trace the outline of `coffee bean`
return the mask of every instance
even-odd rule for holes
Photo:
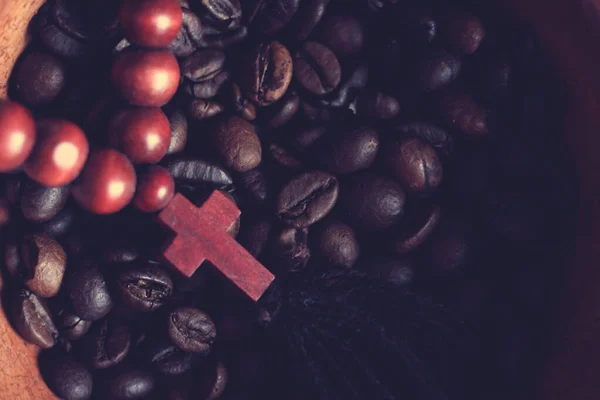
[[[83,340],[82,345],[83,357],[86,363],[94,369],[103,369],[111,367],[121,362],[128,354],[131,342],[131,335],[129,329],[123,324],[113,319],[110,318],[94,323],[93,327]]]
[[[169,335],[174,344],[178,346],[183,351],[196,353],[207,354],[210,350],[216,338],[216,328],[210,316],[203,312],[195,308],[189,307],[183,307],[172,311],[169,315],[169,320],[168,329]]]
[[[297,113],[300,107],[300,97],[295,93],[288,93],[285,97],[265,110],[264,119],[267,127],[273,129],[281,128],[289,122]]]
[[[390,286],[398,288],[406,287],[412,284],[414,279],[414,266],[408,259],[402,258],[384,258],[372,261],[368,267],[370,275]]]
[[[166,111],[165,114],[169,121],[171,132],[171,136],[169,146],[167,151],[167,155],[182,152],[187,144],[188,124],[186,116],[180,109],[175,109],[172,111]]]
[[[256,204],[265,204],[269,196],[269,181],[264,171],[258,167],[239,174],[240,185],[250,199]]]
[[[347,216],[359,227],[367,231],[376,231],[385,229],[394,225],[400,221],[404,213],[404,207],[406,196],[404,191],[400,185],[394,181],[385,177],[369,172],[362,172],[357,175],[351,177],[348,182],[343,182],[341,190],[341,201],[347,211]]]
[[[391,141],[384,146],[384,152],[383,156],[385,164],[394,177],[398,179],[406,190],[417,195],[426,195],[437,189],[441,185],[443,177],[443,165],[436,152],[433,148],[418,138],[408,138],[406,139],[399,139]]]
[[[397,134],[407,138],[412,137],[417,137],[430,145],[444,155],[444,156],[449,157],[454,153],[454,139],[443,129],[430,123],[424,122],[412,122],[398,125],[393,129]]]
[[[311,256],[308,240],[308,228],[299,229],[284,227],[273,233],[271,243],[270,241],[268,251],[275,267],[278,272],[282,273],[298,271],[302,270],[307,264]]]
[[[250,19],[260,32],[269,35],[276,33],[285,27],[290,21],[299,8],[300,0],[254,0],[253,9],[250,14]]]
[[[12,294],[10,303],[12,320],[16,329],[23,339],[40,347],[46,349],[54,346],[58,337],[58,331],[52,319],[50,312],[46,303],[41,299],[27,289],[21,289],[16,291]]]
[[[74,37],[63,31],[52,19],[48,14],[48,8],[44,9],[42,8],[34,22],[35,29],[42,43],[51,51],[59,56],[73,58],[82,56],[89,52],[90,48],[90,44],[84,41]]]
[[[19,243],[16,238],[9,238],[4,241],[4,266],[9,276],[13,279],[21,281],[26,278],[27,271],[22,263],[21,258],[20,251],[20,247]]]
[[[180,375],[188,371],[193,367],[194,361],[194,354],[185,352],[181,350],[169,341],[153,338],[150,342],[146,344],[144,351],[144,356],[156,371],[162,374],[171,376],[176,375]]]
[[[292,58],[287,48],[279,42],[273,41],[266,43],[261,43],[257,46],[253,47],[248,54],[240,73],[242,79],[241,84],[249,99],[254,102],[257,106],[267,106],[282,98],[286,92],[291,82],[293,67]]]
[[[24,183],[20,202],[21,210],[25,218],[33,222],[42,222],[50,220],[58,214],[62,210],[65,205],[69,195],[69,186],[49,187],[43,186],[32,180],[28,179]]]
[[[227,71],[223,71],[214,77],[197,83],[193,83],[189,82],[184,86],[184,90],[190,95],[202,99],[209,99],[217,95],[222,87],[229,78],[229,74]]]
[[[357,96],[357,103],[356,107],[357,115],[362,116],[385,120],[393,119],[397,117],[401,110],[400,104],[396,98],[384,94],[380,92],[370,90],[366,90]]]
[[[469,222],[463,216],[447,215],[439,224],[432,237],[427,247],[426,256],[427,261],[432,273],[438,275],[445,275],[456,272],[465,267],[474,257],[477,251],[473,229]]]
[[[461,59],[444,50],[440,49],[429,52],[419,63],[417,67],[417,81],[420,88],[426,92],[430,92],[438,90],[447,86],[456,80],[460,74],[462,65]]]
[[[226,367],[223,362],[220,361],[217,363],[215,376],[210,389],[209,394],[206,400],[216,400],[220,398],[223,394],[227,386],[228,380],[228,372]]]
[[[233,179],[227,171],[218,165],[207,161],[201,158],[194,158],[182,156],[178,156],[167,159],[162,164],[169,172],[173,177],[177,183],[185,183],[193,185],[207,185],[212,188],[228,190],[233,184]]]
[[[201,99],[192,99],[188,104],[187,110],[190,117],[196,120],[200,121],[214,117],[222,113],[225,109],[223,105],[217,102],[213,101],[209,101]]]
[[[89,330],[92,326],[92,322],[84,320],[78,316],[72,311],[68,309],[62,309],[59,313],[56,319],[60,331],[67,339],[72,340],[77,340],[84,336]]]
[[[321,224],[317,227],[314,239],[321,256],[334,266],[351,267],[354,265],[360,254],[360,246],[356,236],[351,227],[339,221],[331,219]]]
[[[283,147],[272,142],[269,146],[269,153],[272,159],[279,165],[293,170],[297,170],[302,168],[303,166],[302,162],[287,150]]]
[[[81,364],[74,359],[68,354],[54,349],[41,353],[39,362],[40,370],[45,382],[55,395],[61,399],[68,400],[86,400],[91,398],[93,387],[93,378],[89,371]]]
[[[49,236],[44,234],[29,235],[24,237],[21,243],[21,259],[27,272],[27,278],[24,283],[26,287],[39,297],[46,298],[55,296],[59,291],[61,287],[66,267],[66,255],[61,245]]]
[[[193,82],[202,82],[213,78],[223,71],[226,57],[222,51],[217,49],[201,49],[185,59],[181,65],[181,75]]]
[[[441,209],[439,205],[434,203],[420,203],[410,205],[406,212],[406,216],[403,222],[399,226],[397,230],[392,235],[392,248],[399,254],[405,254],[419,247],[429,238],[439,222],[441,213]]]
[[[369,168],[376,158],[379,148],[379,136],[375,130],[366,126],[360,126],[356,127],[350,125],[346,127],[340,127],[338,131],[334,134],[327,138],[327,142],[319,152],[319,159],[324,168],[328,171],[337,174],[346,174]]]
[[[359,64],[348,77],[343,80],[339,87],[327,96],[320,100],[321,104],[328,107],[334,107],[341,108],[348,107],[358,92],[367,86],[369,75],[369,71],[366,65]],[[327,118],[332,120],[332,117]]]
[[[57,58],[49,54],[38,52],[34,52],[27,55],[20,63],[14,75],[14,83],[17,94],[21,100],[30,105],[37,105],[50,102],[56,98],[62,91],[66,82],[66,69],[62,62]]]
[[[301,2],[298,10],[289,26],[289,30],[297,41],[301,41],[305,40],[319,23],[324,15],[330,0],[312,0]]]
[[[198,47],[198,43],[203,40],[204,33],[204,29],[199,17],[185,6],[182,9],[182,25],[180,31],[174,41],[169,45],[168,49],[177,57],[189,57]]]
[[[458,12],[452,12],[446,14],[443,28],[445,37],[449,44],[455,49],[463,53],[469,55],[475,53],[480,46],[485,36],[485,30],[480,20],[475,16],[468,13]]]
[[[351,16],[339,15],[333,15],[323,21],[322,26],[323,28],[318,36],[320,42],[326,45],[340,57],[352,55],[361,51],[365,42],[365,33],[362,24],[358,19]]]
[[[233,116],[219,122],[215,130],[213,139],[219,154],[227,166],[238,172],[243,172],[257,167],[261,160],[262,154],[261,143],[252,125],[240,117]]]
[[[239,0],[203,0],[202,3],[210,13],[211,16],[215,19],[223,22],[225,26],[232,27],[237,26],[240,22],[242,14],[242,9]]]
[[[110,312],[113,306],[113,301],[108,289],[107,283],[97,265],[89,261],[79,265],[70,267],[67,271],[65,282],[65,288],[75,313],[85,320],[94,321],[102,318]]]
[[[233,30],[221,32],[221,31],[206,32],[202,39],[198,44],[198,48],[212,48],[223,49],[241,42],[247,37],[248,33],[248,29],[244,26],[240,26],[239,28]]]
[[[232,82],[221,91],[224,104],[234,110],[237,115],[248,121],[255,121],[257,114],[256,107],[243,94],[238,84]]]
[[[316,42],[306,42],[296,54],[294,60],[294,75],[303,88],[309,92],[318,95],[323,95],[332,91],[339,85],[341,78],[341,67],[337,58],[333,52],[325,46]]]
[[[173,284],[169,275],[161,265],[150,262],[137,262],[134,264],[123,268],[118,274],[116,285],[116,290],[119,294],[122,303],[132,310],[145,312],[152,311],[160,307],[167,301],[173,290]]]
[[[439,104],[439,109],[442,117],[448,125],[455,129],[462,134],[468,137],[477,137],[486,136],[489,132],[487,121],[487,112],[482,108],[466,93],[457,91],[450,91],[441,96]]]
[[[333,209],[338,197],[338,181],[334,176],[320,171],[314,171],[298,175],[285,185],[279,194],[276,203],[276,214],[279,219],[287,225],[292,227],[299,228],[307,227],[322,219]]]
[[[109,39],[117,33],[118,29],[118,5],[114,2],[110,4],[101,4],[98,8],[98,4],[91,4],[89,8],[79,6],[68,0],[58,0],[53,3],[51,12],[51,16],[59,28],[71,36],[78,39],[99,44]]]
[[[326,104],[312,104],[308,101],[302,101],[301,106],[303,113],[305,117],[308,121],[319,122],[325,122],[333,120],[337,118],[340,114],[334,109],[329,107],[330,103],[323,100],[320,102]],[[348,99],[345,96],[344,99]]]
[[[248,223],[244,222],[244,226],[241,232],[239,240],[240,244],[255,258],[259,258],[263,252],[267,244],[272,227],[272,222],[270,218],[262,217],[257,217]]]
[[[110,369],[102,381],[104,391],[108,398],[118,400],[127,400],[142,399],[146,398],[152,394],[155,388],[155,380],[151,372],[137,366],[125,364],[121,364],[115,368]]]
[[[71,230],[75,223],[76,217],[75,211],[71,208],[65,208],[58,213],[58,214],[48,221],[44,222],[39,225],[40,231],[45,233],[49,235],[54,238],[64,236]]]
[[[326,125],[318,125],[316,126],[301,130],[297,133],[294,136],[291,140],[291,145],[294,150],[300,153],[303,153],[310,149],[312,149],[321,139],[325,138],[329,130]]]

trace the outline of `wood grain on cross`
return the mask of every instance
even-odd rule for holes
[[[237,220],[241,212],[231,200],[218,191],[214,191],[206,202],[199,209],[182,195],[178,193],[158,216],[158,220],[176,235],[163,253],[164,261],[188,277],[192,276],[199,266],[206,260],[210,261],[213,265],[249,297],[256,302],[273,282],[274,276],[236,241],[227,232]]]

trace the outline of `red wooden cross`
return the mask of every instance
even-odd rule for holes
[[[178,193],[162,211],[158,216],[158,220],[165,226],[174,232],[176,236],[163,253],[164,260],[185,275],[191,277],[199,266],[207,259],[231,281],[255,302],[259,299],[274,280],[274,276],[226,232],[235,222],[241,213],[234,203],[218,191],[214,191],[202,207],[198,208],[182,195]]]

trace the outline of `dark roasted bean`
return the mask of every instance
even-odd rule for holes
[[[358,259],[360,252],[360,246],[356,236],[351,227],[339,221],[331,219],[325,221],[317,226],[314,241],[321,256],[325,258],[330,263],[335,266],[352,267]]]
[[[294,60],[294,75],[304,89],[313,94],[322,95],[329,93],[339,85],[341,78],[341,67],[337,58],[333,52],[325,46],[316,42],[305,42],[296,54]]]
[[[335,91],[321,100],[321,104],[332,107],[340,107],[338,108],[347,107],[353,100],[355,95],[362,89],[366,87],[369,77],[369,71],[366,65],[359,64],[354,70],[339,86]]]
[[[126,266],[119,271],[116,284],[116,290],[119,294],[121,302],[126,306],[133,310],[146,312],[153,311],[162,306],[168,299],[171,295],[173,290],[173,283],[169,275],[161,265],[153,262],[139,262]]]
[[[209,185],[215,188],[226,189],[233,185],[233,180],[230,174],[224,169],[218,165],[207,161],[201,158],[195,158],[178,156],[166,160],[163,164],[176,181],[193,185]]]
[[[289,93],[282,99],[275,104],[265,110],[264,119],[268,128],[274,129],[282,127],[290,121],[297,113],[300,107],[300,97],[295,93]]]
[[[407,253],[419,247],[429,238],[439,222],[441,213],[441,208],[438,204],[430,203],[426,204],[418,203],[407,210],[406,217],[403,222],[396,231],[392,233],[392,239],[391,246],[396,253],[401,254]]]
[[[290,21],[299,8],[300,0],[252,0],[253,4],[252,10],[250,14],[250,19],[257,28],[259,30],[263,33],[270,35],[276,33],[285,27]]]
[[[277,271],[282,273],[302,270],[307,264],[311,256],[311,252],[309,248],[308,237],[308,228],[298,229],[284,227],[275,232],[269,245],[268,251],[275,267]]]
[[[368,90],[358,94],[356,107],[357,115],[362,116],[370,117],[383,120],[395,119],[401,111],[400,105],[397,99],[391,96],[386,95],[380,92]]]
[[[53,321],[47,305],[43,300],[39,299],[36,295],[25,289],[21,289],[14,293],[10,303],[12,320],[19,334],[26,340],[42,348],[49,348],[54,346],[58,337],[58,331]]]
[[[59,313],[56,319],[57,321],[57,325],[62,333],[67,339],[72,340],[77,340],[84,336],[88,332],[92,325],[92,322],[84,320],[78,316],[70,310],[64,309],[59,312]]]
[[[264,204],[268,200],[269,192],[269,181],[264,171],[260,168],[256,168],[240,173],[239,178],[241,188],[247,193],[248,197],[253,200],[254,203],[259,204]]]
[[[84,319],[92,321],[100,319],[107,315],[113,307],[113,301],[108,289],[108,286],[102,274],[97,265],[89,261],[75,266],[71,266],[67,271],[65,282],[65,288],[73,309],[77,315]]]
[[[295,39],[299,41],[305,40],[319,23],[324,15],[330,0],[308,0],[300,3],[300,6],[294,17],[294,18],[289,26],[289,29]]]
[[[225,111],[224,107],[220,103],[213,101],[209,101],[201,99],[194,99],[189,102],[188,107],[188,113],[193,119],[198,120],[203,120],[211,118]]]
[[[416,137],[426,142],[443,154],[447,157],[450,157],[454,151],[454,142],[452,136],[448,134],[445,130],[435,125],[425,122],[412,122],[399,125],[394,128],[394,131],[398,134],[404,137]]]
[[[195,308],[189,307],[182,307],[173,311],[169,314],[168,331],[171,340],[183,351],[196,353],[207,354],[210,350],[216,338],[216,326],[210,317],[205,313]]]
[[[322,24],[323,28],[318,36],[320,42],[326,45],[340,57],[352,55],[361,51],[365,42],[365,33],[361,22],[352,16],[336,15],[325,19]]]
[[[128,353],[131,342],[131,335],[127,326],[113,319],[109,318],[95,323],[91,330],[82,341],[82,346],[83,356],[86,363],[95,369],[102,369],[114,366],[122,361]]]
[[[417,82],[421,89],[427,92],[431,92],[446,87],[457,79],[461,71],[462,64],[461,60],[457,57],[444,50],[440,49],[428,53],[420,62],[417,67]]]
[[[69,195],[69,186],[53,187],[46,187],[28,179],[23,185],[22,193],[20,203],[23,216],[27,219],[33,222],[42,222],[47,221],[53,218],[62,210],[66,203]]]
[[[262,150],[260,140],[255,131],[254,126],[242,118],[235,116],[230,117],[219,121],[213,133],[213,139],[216,148],[221,158],[225,165],[238,172],[244,172],[257,167],[261,161],[262,155]]]
[[[167,110],[165,113],[169,121],[171,130],[171,137],[167,154],[174,154],[183,151],[187,143],[188,125],[187,119],[185,115],[182,111],[177,109],[173,110]]]
[[[468,137],[477,137],[486,136],[489,132],[487,120],[487,112],[476,103],[470,96],[463,92],[453,91],[442,94],[440,99],[439,108],[441,115],[447,124],[462,134]]]
[[[53,349],[48,351],[41,353],[39,361],[40,371],[46,383],[55,395],[61,399],[68,400],[86,400],[91,398],[93,387],[93,378],[89,371],[81,364],[74,359],[68,354],[58,350]]]
[[[350,127],[342,127],[336,132],[328,137],[326,142],[319,151],[319,158],[320,162],[326,170],[335,174],[345,174],[354,172],[368,168],[375,161],[379,148],[379,136],[375,130],[366,126]]]

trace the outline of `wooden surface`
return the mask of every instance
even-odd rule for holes
[[[547,370],[536,386],[535,395],[523,396],[529,400],[591,400],[600,399],[600,256],[600,134],[600,0],[503,0],[510,3],[536,27],[541,37],[552,53],[571,89],[569,138],[576,154],[580,174],[582,202],[579,209],[581,216],[578,226],[576,256],[570,266],[571,271],[566,287],[566,291],[561,297],[565,299],[562,309],[557,311],[557,317],[562,323]],[[0,308],[0,400],[44,400],[53,398],[39,379],[35,362],[35,348],[23,343],[8,325]],[[0,97],[5,94],[6,80],[11,67],[24,44],[27,21],[43,0],[0,0]]]
[[[163,252],[164,261],[186,276],[191,277],[199,266],[206,260],[210,261],[221,273],[252,300],[257,302],[273,281],[274,276],[226,232],[235,224],[241,213],[234,203],[219,191],[214,191],[199,209],[182,195],[178,193],[160,213],[158,219],[162,224],[176,234],[173,240]]]

